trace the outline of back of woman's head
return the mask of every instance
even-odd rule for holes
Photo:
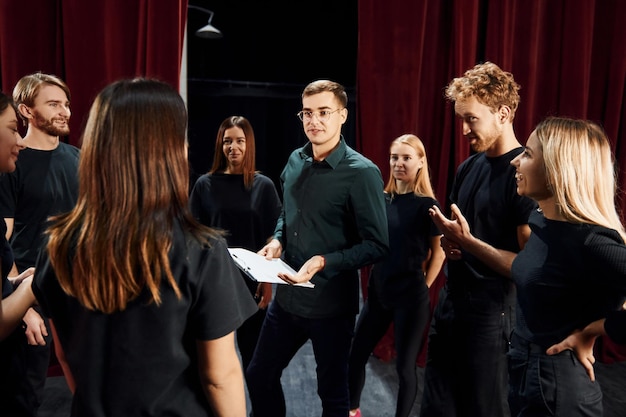
[[[96,98],[91,108],[83,136],[79,168],[79,197],[75,207],[69,214],[59,216],[49,230],[48,252],[59,282],[66,293],[75,297],[87,308],[108,313],[125,309],[129,301],[139,296],[145,286],[155,302],[159,305],[161,280],[164,276],[179,297],[181,293],[171,273],[168,255],[171,246],[174,223],[179,223],[196,235],[202,236],[188,209],[188,178],[187,149],[185,136],[186,110],[182,98],[172,87],[160,81],[145,79],[120,80],[104,88]]]
[[[93,203],[98,202],[112,211],[130,213],[143,211],[147,214],[170,211],[177,211],[187,204],[188,184],[188,169],[186,139],[187,114],[183,99],[173,88],[163,82],[147,79],[120,80],[104,88],[93,103],[82,139],[81,159],[79,173],[82,197]]]
[[[603,129],[593,122],[561,117],[550,117],[538,124],[535,131],[542,148],[548,184],[554,194],[557,205],[567,220],[576,223],[592,223],[615,229],[624,235],[624,229],[616,209],[616,177],[614,161],[609,141]]]

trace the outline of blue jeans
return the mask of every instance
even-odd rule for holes
[[[254,417],[284,417],[286,413],[285,399],[281,383],[282,372],[288,365],[297,352],[307,340],[311,340],[316,365],[318,394],[321,400],[323,410],[322,417],[347,417],[349,410],[349,402],[347,377],[348,373],[348,357],[354,327],[355,317],[338,317],[318,319],[308,319],[288,313],[279,306],[278,302],[274,301],[269,306],[253,358],[246,371],[246,380]]]
[[[570,417],[599,417],[603,415],[602,393],[599,383],[592,381],[572,351],[567,350],[557,355],[549,356],[545,354],[546,347],[541,347],[514,335],[512,339],[511,348],[509,353],[510,363],[510,388],[509,401],[513,417],[522,417],[565,416]]]

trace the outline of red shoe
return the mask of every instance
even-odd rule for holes
[[[360,410],[358,407],[353,415],[352,411],[349,412],[349,417],[362,417]]]

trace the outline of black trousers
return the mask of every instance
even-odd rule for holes
[[[40,406],[43,400],[44,388],[50,361],[52,339],[48,321],[44,318],[48,332],[45,346],[32,346],[27,344],[23,328],[19,327],[6,339],[0,343],[0,406],[2,416],[13,417],[36,417]]]

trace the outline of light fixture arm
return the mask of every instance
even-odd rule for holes
[[[222,34],[220,30],[214,27],[211,23],[214,15],[214,12],[210,10],[197,6],[188,4],[188,9],[197,10],[208,14],[209,16],[208,20],[208,24],[196,31],[196,36],[207,39],[218,39],[222,37]]]
[[[191,9],[202,11],[208,14],[209,15],[208,22],[211,23],[213,18],[214,12],[210,10],[198,6],[192,5],[188,5],[188,8]]]

